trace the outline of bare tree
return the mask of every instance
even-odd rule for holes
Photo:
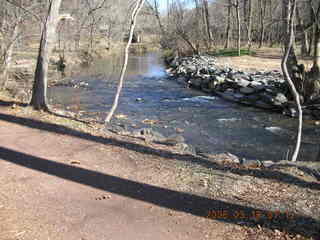
[[[238,56],[242,55],[241,54],[241,29],[240,12],[240,7],[239,0],[235,0],[235,3],[232,5],[235,7],[236,11],[236,15],[237,29],[237,46]]]
[[[33,3],[32,5],[27,7],[23,6],[23,1],[20,2],[20,4],[7,0],[2,2],[1,1],[0,28],[0,78],[2,81],[0,88],[0,90],[5,88],[8,78],[8,69],[10,68],[12,60],[12,56],[15,44],[19,38],[21,34],[20,28],[23,22],[30,12],[30,9],[34,7]]]
[[[247,35],[247,46],[250,52],[251,46],[251,42],[252,22],[252,0],[245,0],[243,1],[244,3],[243,9],[244,11],[244,21],[246,29]]]
[[[203,18],[204,26],[205,30],[209,43],[210,46],[212,42],[212,36],[210,24],[210,17],[209,13],[208,0],[202,0],[202,4]]]
[[[260,31],[259,44],[259,48],[261,48],[262,47],[265,35],[265,18],[266,14],[267,0],[259,0],[259,9],[260,27]]]
[[[226,37],[225,37],[226,39],[224,48],[229,48],[230,42],[231,26],[231,18],[232,4],[232,0],[228,0],[227,9],[228,12],[227,17],[227,22],[226,33]]]
[[[282,59],[281,67],[285,78],[289,85],[290,89],[295,101],[298,111],[299,122],[298,126],[297,137],[295,148],[291,160],[296,161],[300,150],[302,130],[302,110],[300,102],[300,96],[296,89],[294,82],[292,80],[287,67],[289,56],[291,51],[292,51],[294,39],[294,19],[296,4],[296,0],[283,0],[283,9],[285,20],[284,27],[286,36],[285,41],[285,53]]]
[[[51,0],[49,4],[48,12],[46,20],[43,26],[38,56],[33,87],[32,98],[30,103],[35,109],[39,110],[43,110],[48,111],[47,100],[47,81],[49,57],[50,57],[54,43],[56,35],[56,27],[60,19],[59,12],[60,6],[62,0]]]
[[[132,42],[137,16],[139,15],[139,11],[140,11],[144,4],[145,0],[137,0],[135,8],[133,10],[130,23],[130,32],[128,41],[125,49],[124,60],[118,85],[117,90],[113,104],[110,111],[107,116],[105,120],[106,124],[110,122],[117,107],[122,88],[123,86],[124,78],[126,71],[128,61],[129,53],[129,49]]]

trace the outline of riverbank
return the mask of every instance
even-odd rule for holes
[[[54,48],[49,60],[48,85],[49,87],[59,85],[70,86],[76,88],[84,87],[79,83],[74,83],[70,82],[74,76],[78,76],[80,72],[89,67],[96,62],[102,59],[114,58],[122,55],[125,43],[112,43],[112,48],[106,48],[107,44],[104,40],[100,40],[98,45],[93,49],[90,50],[86,44],[81,43],[79,50],[65,50]],[[19,101],[28,102],[31,96],[31,90],[34,78],[34,73],[36,65],[38,50],[38,43],[30,43],[27,49],[19,49],[14,52],[13,59],[8,72],[9,80],[6,85],[6,90]],[[141,54],[148,51],[154,50],[160,48],[155,44],[147,42],[145,43],[132,44],[130,51],[134,54]],[[121,64],[119,61],[117,64]]]
[[[320,215],[318,207],[320,186],[319,163],[314,162],[293,164],[285,161],[268,165],[242,165],[235,156],[228,154],[201,156],[180,153],[176,146],[152,142],[127,136],[120,136],[104,130],[104,126],[96,123],[85,123],[45,113],[40,113],[14,102],[8,98],[1,96],[0,113],[1,131],[7,140],[0,145],[1,173],[1,193],[1,235],[9,238],[18,236],[23,239],[77,239],[81,238],[96,239],[102,236],[111,236],[115,239],[123,239],[123,234],[130,234],[130,239],[137,239],[152,233],[153,239],[171,238],[180,236],[184,239],[255,239],[318,239]],[[124,221],[127,227],[123,231]],[[113,226],[106,230],[105,226]]]

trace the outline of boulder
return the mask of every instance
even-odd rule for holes
[[[255,104],[260,98],[260,96],[256,94],[254,94],[250,95],[244,96],[243,100],[249,103],[250,105],[250,103]]]
[[[261,162],[258,160],[249,160],[243,159],[242,164],[244,166],[250,168],[258,168],[263,166]]]
[[[273,101],[276,106],[280,106],[288,102],[288,100],[285,95],[281,93],[277,93],[273,100]]]
[[[180,154],[187,155],[196,155],[196,152],[193,146],[190,145],[185,143],[177,143],[176,146],[177,147]]]
[[[250,81],[243,79],[239,79],[238,78],[237,83],[240,87],[248,87],[250,83]]]
[[[272,105],[260,100],[259,100],[255,102],[255,106],[263,109],[272,109],[275,107],[273,106]]]
[[[164,143],[170,145],[176,145],[180,143],[184,143],[185,141],[184,137],[182,135],[178,135],[174,134],[175,135],[172,135],[167,138],[163,141],[160,143]]]
[[[133,131],[132,136],[139,138],[141,138],[147,141],[160,142],[165,141],[166,139],[162,134],[150,128],[144,128],[137,130]]]
[[[265,103],[269,104],[273,104],[273,96],[269,95],[271,94],[265,93],[261,93],[263,94],[259,94],[261,101],[263,101]]]
[[[262,160],[262,165],[265,167],[270,167],[274,165],[275,163],[275,162],[267,160],[263,161]]]
[[[186,77],[181,76],[179,77],[175,80],[179,83],[183,84],[187,82],[187,81]]]
[[[255,89],[248,87],[243,87],[239,89],[240,93],[245,94],[253,94],[255,91]]]
[[[193,73],[197,72],[197,67],[193,65],[188,65],[186,68],[186,72],[189,73]]]
[[[263,90],[264,88],[265,90],[265,85],[260,82],[256,81],[252,81],[250,84],[251,87],[259,91]]]
[[[189,81],[189,85],[190,83],[193,87],[200,88],[202,83],[202,79],[200,78],[191,78]]]
[[[212,89],[211,90],[215,89],[216,85],[217,85],[216,82],[217,81],[212,80],[210,81],[209,81],[208,85],[208,89]]]

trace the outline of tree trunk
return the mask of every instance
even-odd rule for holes
[[[59,19],[59,11],[62,0],[51,0],[50,5],[49,3],[48,13],[45,24],[44,24],[41,37],[39,50],[36,68],[35,73],[35,77],[33,87],[32,99],[30,104],[37,110],[48,110],[47,101],[47,79],[49,58],[51,54],[54,43],[56,36],[56,29]]]
[[[308,56],[308,43],[309,45],[308,38],[308,34],[307,29],[305,29],[303,20],[302,19],[300,15],[299,7],[296,8],[296,13],[298,25],[301,32],[302,32],[301,49],[301,55],[304,56]]]
[[[265,19],[266,5],[266,0],[259,0],[260,10],[260,35],[259,44],[259,48],[261,48],[263,44],[265,32],[265,27],[264,23]]]
[[[3,65],[2,72],[0,75],[0,79],[2,79],[2,85],[0,89],[0,90],[5,89],[8,79],[8,69],[10,68],[12,61],[12,55],[15,43],[17,40],[19,33],[18,35],[18,30],[19,20],[15,25],[9,45],[10,46],[5,46],[8,48],[2,50],[5,51]]]
[[[313,67],[311,68],[317,68],[319,72],[320,62],[320,30],[318,24],[315,24],[314,43],[313,41],[314,45],[313,50],[314,51],[313,56]]]
[[[228,12],[227,19],[226,36],[226,40],[224,48],[226,49],[229,48],[230,43],[230,39],[231,25],[231,13],[232,3],[231,1],[233,0],[228,0],[228,7],[227,5],[228,10],[227,10]]]
[[[210,19],[208,5],[208,0],[203,0],[203,17],[205,30],[209,44],[211,47],[212,40],[212,36],[210,24]]]
[[[295,101],[298,111],[299,120],[296,143],[293,155],[292,156],[291,161],[296,161],[300,150],[302,130],[302,110],[300,102],[300,96],[296,89],[295,85],[291,78],[290,74],[288,70],[288,59],[292,53],[294,38],[294,17],[296,4],[296,0],[283,0],[282,6],[283,8],[283,16],[285,20],[284,24],[285,36],[285,41],[284,39],[285,47],[285,53],[282,59],[281,67],[286,81],[288,82],[290,89]]]
[[[118,86],[114,101],[111,109],[105,120],[106,124],[110,122],[117,107],[123,84],[127,66],[129,54],[129,49],[132,42],[137,17],[140,11],[144,4],[145,0],[138,0],[134,9],[132,13],[131,20],[130,32],[129,37],[126,48],[125,49],[124,60],[122,68]]]
[[[240,13],[240,9],[239,0],[236,0],[235,6],[236,10],[236,14],[237,28],[238,32],[237,33],[237,46],[238,56],[242,55],[241,54],[241,28]]]
[[[244,18],[246,29],[247,41],[247,45],[249,52],[251,48],[251,41],[252,23],[252,0],[244,0]]]

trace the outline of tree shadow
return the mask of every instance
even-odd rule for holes
[[[294,215],[290,212],[273,215],[269,219],[264,216],[268,213],[268,209],[259,209],[226,202],[192,194],[181,192],[122,178],[104,173],[65,164],[19,152],[6,148],[0,146],[0,159],[17,165],[81,184],[112,193],[153,204],[161,207],[191,214],[196,216],[208,218],[219,221],[251,227],[262,226],[273,230],[277,229],[292,234],[299,234],[306,237],[319,237],[319,222],[311,217]],[[262,214],[257,217],[258,211]],[[224,212],[224,214],[215,214],[220,212]]]
[[[314,169],[310,168],[306,166],[302,166],[290,164],[277,164],[273,167],[272,165],[271,169],[284,167],[288,168],[290,167],[294,167],[307,174],[308,175],[309,175],[317,179],[317,181],[320,181],[320,172]]]
[[[16,101],[6,101],[0,100],[0,106],[3,107],[9,107],[15,105],[21,106],[22,107],[26,107],[27,105],[28,104]]]
[[[268,59],[279,60],[283,59],[281,58],[283,57],[276,54],[267,54],[256,52],[256,53],[251,55],[254,57],[255,57],[263,59]]]
[[[281,60],[282,58],[282,54],[280,54],[280,55],[276,53],[272,54],[268,54],[262,51],[257,51],[251,56],[263,59],[270,59]],[[297,56],[298,60],[307,61],[313,60],[312,59],[312,57],[308,56]]]
[[[242,167],[237,168],[221,165],[200,156],[188,155],[183,155],[160,149],[156,149],[136,143],[121,140],[113,138],[108,138],[100,136],[91,135],[91,134],[79,131],[63,126],[56,124],[43,122],[38,120],[9,115],[10,114],[0,113],[0,120],[6,121],[36,129],[79,138],[94,142],[123,148],[140,153],[172,159],[189,163],[197,164],[206,168],[229,172],[242,176],[246,175],[264,179],[277,180],[289,184],[300,186],[298,187],[320,190],[320,184],[315,182],[308,182],[292,175],[266,168],[258,169],[250,169]]]
[[[65,114],[57,112],[56,113],[53,109],[49,108],[48,110],[48,114],[50,114],[54,116],[63,118],[75,121],[82,123],[86,123],[85,124],[94,122],[97,123],[101,123],[103,122],[93,121],[84,120],[71,116],[71,113],[67,111],[64,111]],[[8,107],[16,105],[17,106],[24,107],[28,107],[29,105],[28,103],[16,101],[8,101],[0,100],[0,106],[4,107]]]

